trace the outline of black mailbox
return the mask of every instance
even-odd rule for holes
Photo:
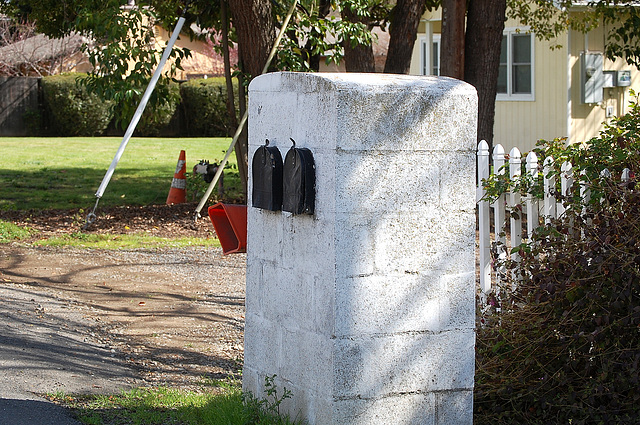
[[[253,156],[252,165],[253,188],[252,193],[252,206],[258,208],[264,209],[272,211],[277,211],[281,209],[283,197],[283,164],[282,157],[278,148],[269,146],[269,140],[265,139],[265,145],[259,147]]]
[[[315,198],[315,163],[311,151],[306,148],[295,148],[295,142],[292,138],[293,145],[287,153],[284,161],[283,178],[283,199],[282,210],[296,214],[314,214]]]

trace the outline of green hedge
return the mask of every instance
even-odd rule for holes
[[[164,93],[168,101],[154,108],[150,105],[147,105],[137,126],[135,133],[137,136],[150,137],[157,137],[163,134],[163,130],[167,128],[176,113],[181,102],[180,88],[178,83],[171,83],[168,87],[169,94]],[[139,102],[139,99],[136,99],[136,109]]]
[[[227,90],[224,78],[197,79],[178,84],[170,84],[168,102],[154,109],[148,105],[136,129],[135,135],[150,137],[162,135],[176,117],[178,110],[182,108],[182,132],[186,136],[215,137],[229,136],[234,130],[230,123],[226,107]],[[77,82],[77,78],[82,78],[83,74],[66,74],[62,75],[43,77],[42,82],[45,121],[50,134],[58,136],[95,136],[102,135],[116,116],[125,120],[125,129],[130,118],[123,118],[122,106],[117,105],[113,108],[114,102],[101,100],[97,95],[88,93],[85,87]],[[234,94],[238,106],[237,89]],[[177,121],[171,125],[177,128]],[[134,111],[137,104],[132,106]]]
[[[66,136],[95,136],[103,134],[113,117],[112,102],[102,100],[96,95],[88,93],[85,87],[77,83],[76,79],[83,74],[65,74],[63,75],[49,76],[42,78],[41,84],[45,108],[50,130],[57,135]]]
[[[226,102],[227,92],[224,78],[220,77],[219,78],[197,79],[191,80],[181,84],[182,105],[184,110],[186,132],[188,136],[205,136],[210,137],[215,136],[219,137],[229,135],[233,130],[230,124],[226,108]],[[236,100],[235,105],[238,105],[236,87]]]

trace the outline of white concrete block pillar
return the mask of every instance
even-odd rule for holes
[[[477,101],[475,89],[466,83],[448,78],[355,74],[272,73],[255,78],[249,87],[249,158],[266,139],[280,149],[283,159],[293,140],[312,151],[316,162],[316,199],[314,216],[260,210],[249,206],[248,219],[246,316],[243,388],[263,397],[265,376],[277,375],[276,385],[290,389],[294,396],[283,405],[292,416],[305,419],[310,424],[471,424],[474,374],[474,326],[475,160]]]

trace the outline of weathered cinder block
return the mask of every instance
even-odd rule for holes
[[[395,394],[372,400],[353,398],[340,399],[336,400],[334,410],[334,423],[349,424],[355,423],[362,424],[395,424],[418,425],[436,425],[436,394],[429,392],[424,393],[404,394]]]
[[[284,157],[291,146],[290,138],[312,151],[316,166],[316,200],[314,216],[248,209],[246,330],[243,387],[261,397],[266,376],[277,375],[276,385],[293,390],[293,398],[282,405],[291,415],[315,424],[470,424],[474,368],[474,293],[476,93],[472,87],[454,79],[366,74],[326,74],[274,73],[255,78],[250,87],[249,156],[268,138]]]
[[[353,212],[356,205],[358,214],[372,213],[378,217],[381,207],[385,209],[384,213],[395,211],[421,211],[426,206],[439,205],[439,191],[429,190],[416,191],[416,187],[439,187],[442,181],[441,171],[436,156],[425,152],[416,152],[412,157],[414,162],[422,164],[419,168],[407,166],[406,159],[406,152],[354,152],[340,153],[337,158],[336,170],[353,170],[348,175],[349,179],[343,179],[336,188],[337,212]]]
[[[385,395],[439,391],[446,391],[453,388],[468,389],[473,388],[474,364],[474,337],[472,329],[465,332],[450,331],[435,333],[396,333],[389,335],[367,335],[359,337],[342,337],[335,342],[334,359],[335,377],[334,386],[335,396],[342,398],[375,399]]]
[[[365,333],[381,334],[388,333],[390,328],[397,332],[438,332],[473,327],[474,312],[473,287],[467,289],[465,284],[472,277],[468,275],[447,275],[438,270],[422,275],[415,274],[410,276],[373,276],[340,280],[336,290],[336,303],[335,318],[337,335],[361,335]]]

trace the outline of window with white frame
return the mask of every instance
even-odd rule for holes
[[[433,35],[432,39],[431,54],[431,71],[432,75],[440,76],[440,35]]]
[[[421,66],[421,75],[440,75],[440,34],[433,34],[431,44],[429,47],[426,37],[421,38],[420,42]]]
[[[504,32],[501,47],[500,63],[498,81],[498,87],[496,100],[501,101],[507,101],[511,100],[520,101],[534,101],[534,90],[533,35],[522,30],[511,29]]]

